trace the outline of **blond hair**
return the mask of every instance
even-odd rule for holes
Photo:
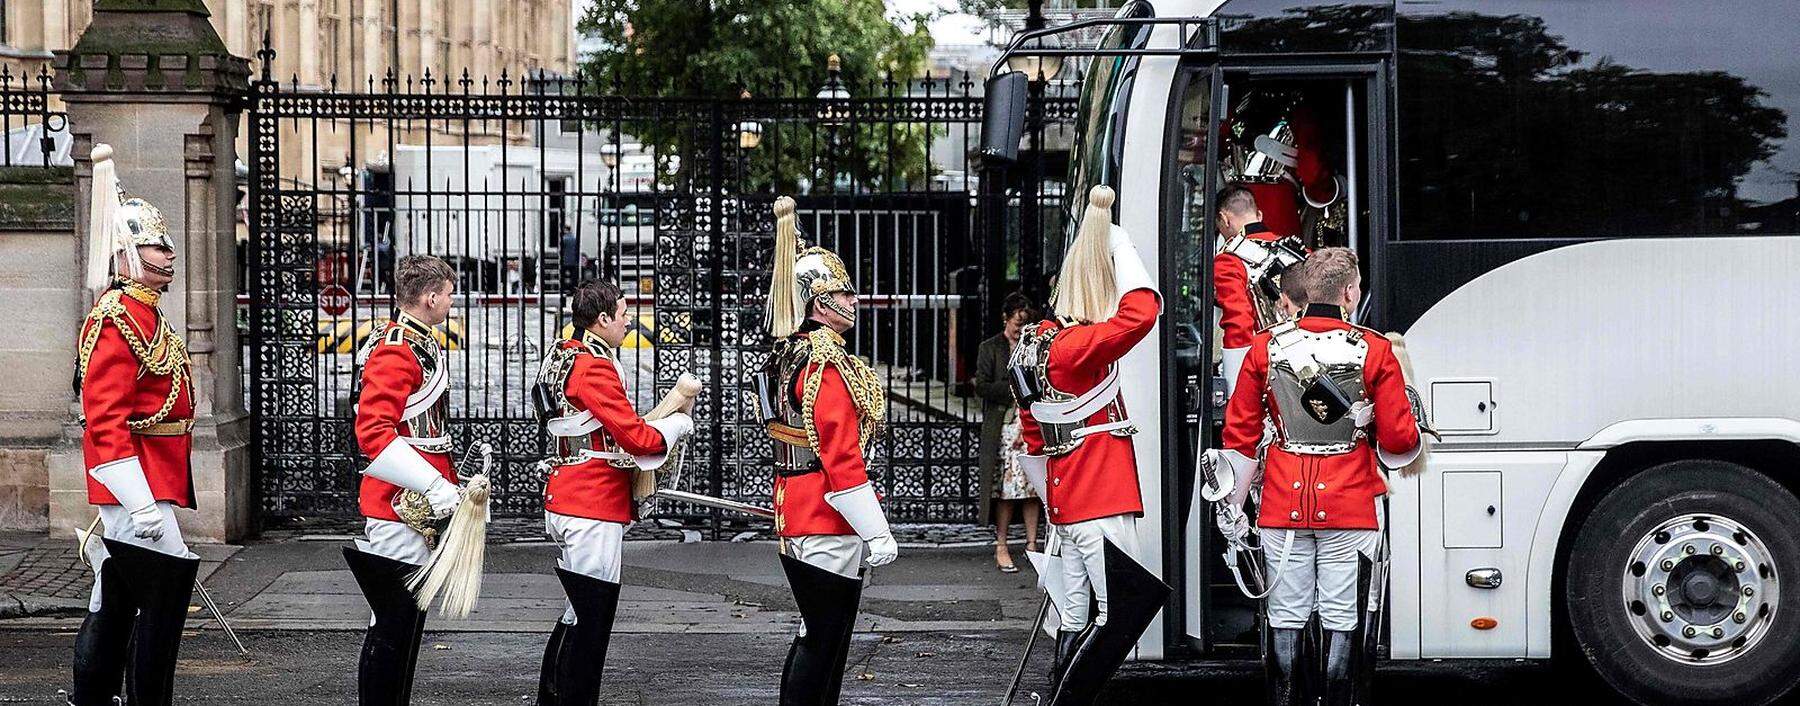
[[[1057,287],[1051,298],[1051,306],[1057,315],[1081,323],[1092,323],[1110,318],[1117,311],[1118,297],[1110,245],[1112,225],[1111,208],[1116,199],[1115,191],[1101,184],[1091,189],[1076,237],[1070,245],[1057,278]]]
[[[1297,276],[1300,281],[1296,285],[1306,294],[1310,303],[1335,304],[1344,290],[1360,278],[1358,257],[1354,251],[1344,247],[1327,247],[1313,252],[1298,270],[1284,274],[1284,278]]]

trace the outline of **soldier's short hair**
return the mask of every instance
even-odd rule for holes
[[[1314,251],[1299,269],[1296,286],[1301,288],[1309,303],[1322,299],[1331,299],[1360,278],[1358,257],[1355,252],[1345,247],[1329,247]],[[1290,272],[1284,275],[1284,280],[1296,273]]]
[[[622,290],[617,284],[609,280],[597,278],[592,278],[582,282],[573,292],[571,306],[573,323],[579,329],[587,329],[593,325],[601,314],[611,315],[617,311],[617,307],[622,295]]]
[[[1294,307],[1304,308],[1312,301],[1306,289],[1307,276],[1303,271],[1308,261],[1303,261],[1288,268],[1282,272],[1280,279],[1280,291]]]
[[[454,270],[443,260],[435,256],[419,254],[403,256],[395,266],[394,279],[395,294],[400,304],[405,305],[418,304],[424,295],[438,289],[444,282],[453,282],[457,279]]]
[[[1228,213],[1244,216],[1253,216],[1258,208],[1254,194],[1250,189],[1241,184],[1233,183],[1223,188],[1219,193],[1216,201],[1218,210],[1222,213]]]

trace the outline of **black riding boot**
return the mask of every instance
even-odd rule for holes
[[[199,564],[198,558],[178,557],[127,543],[103,539],[111,557],[104,563],[114,565],[119,576],[129,576],[131,602],[138,611],[132,624],[131,653],[126,679],[126,702],[135,706],[167,706],[172,700],[175,665]]]
[[[802,635],[794,639],[783,670],[780,700],[781,706],[835,706],[838,701],[850,641],[862,589],[862,581],[817,567],[782,554],[781,561],[802,616]]]
[[[1271,628],[1264,660],[1265,666],[1265,684],[1270,706],[1299,706],[1302,702],[1302,681],[1300,653],[1304,630],[1298,629]]]
[[[1097,700],[1106,683],[1136,645],[1137,640],[1163,606],[1170,592],[1168,586],[1110,541],[1104,541],[1103,551],[1107,591],[1107,623],[1083,631],[1075,646],[1062,679],[1053,690],[1049,706],[1089,706]]]
[[[135,610],[128,593],[130,585],[119,570],[119,565],[109,558],[101,563],[100,573],[100,609],[88,613],[76,636],[73,664],[73,681],[66,699],[73,706],[114,706],[114,697],[120,696]]]
[[[537,701],[537,706],[559,706],[560,703],[555,686],[555,678],[562,645],[565,641],[569,625],[559,619],[553,628],[546,645],[540,670],[540,683]]]
[[[568,627],[557,658],[555,692],[559,706],[591,706],[597,704],[607,650],[619,600],[620,584],[601,580],[558,568],[557,573],[576,615],[576,622]]]
[[[421,641],[426,612],[417,606],[415,598],[405,585],[406,577],[419,566],[346,547],[343,554],[375,617],[365,636],[358,667],[359,706],[406,706],[409,702],[418,649]]]
[[[1067,669],[1069,661],[1073,655],[1077,646],[1085,634],[1093,629],[1091,623],[1086,629],[1070,631],[1058,629],[1057,640],[1055,647],[1055,654],[1050,675],[1050,689],[1053,693]]]

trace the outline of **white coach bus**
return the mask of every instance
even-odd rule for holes
[[[1215,444],[1222,406],[1210,276],[1216,189],[1245,174],[1241,155],[1262,135],[1293,146],[1305,178],[1289,170],[1275,186],[1306,190],[1259,200],[1267,221],[1296,220],[1312,246],[1344,243],[1360,252],[1369,297],[1358,313],[1363,324],[1406,335],[1418,388],[1442,434],[1423,475],[1394,480],[1388,506],[1392,559],[1384,640],[1388,659],[1557,658],[1587,664],[1619,692],[1641,703],[1769,703],[1800,682],[1800,313],[1800,178],[1800,54],[1790,51],[1800,27],[1800,4],[1655,0],[1470,0],[1306,3],[1301,0],[1133,0],[1116,17],[1021,35],[1008,54],[1062,55],[1087,67],[1068,194],[1079,200],[1100,182],[1118,190],[1117,218],[1161,275],[1167,308],[1156,335],[1122,362],[1142,469],[1143,546],[1163,549],[1142,559],[1176,590],[1140,644],[1139,660],[1250,657],[1258,644],[1252,608],[1226,572],[1210,510],[1192,497],[1196,444]],[[1044,49],[1095,25],[1108,27],[1099,47]],[[1303,213],[1273,214],[1285,202]]]

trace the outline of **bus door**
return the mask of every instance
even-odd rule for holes
[[[1294,236],[1308,249],[1343,245],[1359,251],[1366,282],[1379,282],[1379,248],[1388,224],[1386,152],[1390,136],[1386,126],[1384,64],[1364,64],[1199,67],[1190,69],[1175,81],[1168,150],[1165,257],[1176,281],[1169,283],[1175,396],[1183,431],[1169,440],[1168,457],[1191,466],[1199,448],[1217,446],[1226,401],[1224,380],[1219,374],[1222,346],[1211,266],[1224,240],[1219,231],[1216,199],[1223,186],[1242,184],[1254,193],[1266,228],[1280,236]],[[1212,509],[1192,494],[1193,473],[1170,474],[1182,480],[1178,555],[1184,566],[1182,621],[1190,646],[1212,656],[1253,656],[1259,651],[1260,627],[1256,601],[1246,596],[1223,561],[1224,541],[1215,526]],[[1379,320],[1372,299],[1366,299],[1356,318],[1365,324]]]

